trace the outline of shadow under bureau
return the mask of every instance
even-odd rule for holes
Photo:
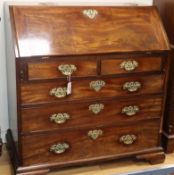
[[[162,124],[165,119],[163,115],[166,98],[166,88],[169,62],[168,57],[169,45],[157,11],[155,7],[73,7],[43,6],[38,5],[34,6],[8,6],[6,15],[7,43],[7,58],[10,128],[7,133],[8,148],[16,174],[30,173],[35,174],[46,174],[50,169],[76,165],[87,164],[127,157],[131,157],[148,161],[153,164],[163,162],[165,158],[162,146]]]

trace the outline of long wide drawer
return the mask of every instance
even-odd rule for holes
[[[56,162],[62,164],[67,164],[73,161],[77,161],[93,159],[99,159],[104,156],[111,157],[119,155],[130,154],[134,153],[138,151],[144,151],[147,149],[158,147],[159,127],[160,123],[159,120],[154,120],[145,122],[133,125],[120,127],[115,126],[103,128],[93,128],[80,130],[76,130],[62,131],[49,134],[32,135],[26,136],[22,136],[22,152],[23,164],[26,165]]]
[[[133,77],[111,78],[104,78],[85,80],[73,80],[72,85],[71,95],[67,95],[67,84],[66,80],[50,82],[22,83],[21,88],[21,104],[27,104],[44,103],[63,100],[88,99],[100,98],[103,97],[116,97],[146,94],[159,93],[163,92],[164,84],[164,77],[163,73],[158,75],[145,76],[137,77]]]
[[[93,126],[104,125],[114,123],[118,124],[121,123],[125,123],[137,121],[141,121],[145,119],[156,118],[162,116],[161,109],[162,103],[163,101],[161,97],[151,96],[140,100],[135,98],[128,100],[114,100],[86,102],[80,103],[78,102],[62,104],[62,103],[38,107],[28,108],[23,108],[21,111],[21,126],[22,132],[42,131],[49,130],[67,128],[71,128],[84,126],[88,126],[95,125]]]

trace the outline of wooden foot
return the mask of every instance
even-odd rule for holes
[[[165,158],[165,153],[163,152],[158,152],[154,153],[149,153],[136,156],[136,159],[141,160],[147,161],[151,164],[153,165],[154,164],[159,164],[164,162]]]
[[[18,168],[20,164],[19,155],[18,157],[18,152],[17,152],[15,143],[13,139],[12,133],[10,129],[8,129],[7,132],[6,136],[7,144],[6,143],[7,150],[9,154],[9,156],[11,160],[12,166],[15,173],[16,173],[17,166]]]
[[[9,158],[10,157],[13,170],[13,174],[16,175],[46,175],[50,170],[51,169],[44,167],[46,168],[36,167],[37,166],[33,167],[32,166],[30,167],[24,167],[20,166],[21,164],[18,154],[15,143],[13,139],[13,137],[11,131],[12,130],[8,130],[6,136],[7,143],[6,146],[7,144],[7,149],[9,154]]]

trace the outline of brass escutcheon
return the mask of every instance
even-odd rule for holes
[[[65,87],[57,87],[59,88],[55,88],[51,89],[49,94],[52,96],[54,96],[58,98],[62,98],[67,96],[67,88]]]
[[[126,114],[128,116],[132,116],[137,114],[138,111],[139,113],[139,107],[137,106],[126,106],[122,108],[122,114]]]
[[[88,136],[92,139],[95,140],[104,133],[103,132],[100,128],[99,130],[91,130],[88,132]]]
[[[69,144],[65,143],[58,143],[56,144],[55,144],[50,147],[50,151],[56,154],[60,154],[64,153],[68,148],[69,150],[70,145],[69,147]]]
[[[105,109],[104,108],[104,105],[102,104],[92,104],[89,106],[89,110],[93,112],[95,114],[97,114],[101,112],[101,110]]]
[[[55,114],[52,114],[50,117],[50,121],[55,122],[57,124],[61,124],[65,123],[69,118],[70,120],[70,115],[67,113],[59,113]]]
[[[98,13],[98,11],[94,9],[86,9],[84,10],[83,11],[83,15],[84,15],[91,19],[94,19]]]
[[[134,143],[137,138],[134,134],[126,134],[128,135],[124,135],[120,137],[120,142],[121,142],[126,145],[130,145]]]
[[[95,81],[91,81],[90,84],[90,88],[95,90],[97,92],[101,90],[102,88],[103,87],[107,84],[102,80],[97,80]]]
[[[138,82],[135,82],[131,81],[133,82],[128,82],[124,83],[123,88],[123,90],[128,90],[130,92],[134,92],[139,91],[137,90],[141,88],[141,83],[137,81]]]
[[[58,70],[64,75],[68,76],[73,75],[71,74],[77,70],[77,69],[75,65],[71,64],[63,64],[58,66]]]
[[[134,143],[136,141],[137,137],[133,134],[129,134],[121,136],[119,140],[121,140],[119,141],[126,145],[130,145]]]
[[[135,70],[138,66],[138,62],[134,60],[126,60],[128,61],[124,61],[120,64],[120,68],[121,68],[127,71],[131,71]]]

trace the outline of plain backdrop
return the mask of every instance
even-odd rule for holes
[[[7,93],[6,74],[6,67],[5,40],[4,22],[4,18],[3,9],[4,3],[8,2],[10,1],[4,0],[0,0],[0,19],[1,17],[0,26],[0,124],[2,135],[3,141],[5,141],[5,133],[9,126],[8,125],[8,110],[7,103],[8,105],[7,97]],[[115,6],[122,5],[137,5],[135,4],[142,5],[152,5],[152,0],[82,0],[57,0],[59,1],[53,0],[22,0],[24,1],[18,0],[12,0],[9,2],[16,3],[20,3],[22,2],[27,4],[29,2],[44,2],[55,3],[59,5],[84,5],[111,5]]]

